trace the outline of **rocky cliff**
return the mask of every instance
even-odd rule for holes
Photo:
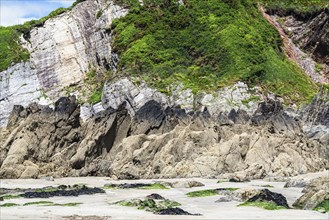
[[[115,5],[113,1],[99,0],[95,1],[87,0],[78,4],[70,10],[46,21],[40,26],[32,28],[28,34],[22,34],[20,41],[22,46],[26,48],[30,54],[30,59],[26,62],[17,63],[0,73],[0,127],[5,127],[10,113],[14,105],[18,104],[25,107],[32,102],[37,102],[41,104],[53,104],[58,98],[69,93],[75,93],[79,99],[83,92],[77,91],[76,87],[84,87],[83,81],[86,77],[86,73],[93,70],[100,72],[107,70],[115,70],[118,59],[117,55],[112,51],[112,33],[111,25],[113,20],[128,14],[128,9],[121,6]],[[285,22],[281,24],[287,36],[291,36],[292,41],[298,46],[296,50],[300,48],[304,50],[299,57],[304,57],[304,52],[311,54],[313,59],[309,62],[301,59],[301,65],[312,76],[315,81],[326,82],[326,78],[328,54],[327,30],[328,10],[305,18],[301,16],[284,14],[278,11],[268,12],[273,15],[280,15]],[[228,112],[233,106],[229,103],[234,103],[236,109],[241,108],[245,110],[250,109],[244,107],[253,99],[263,99],[261,95],[269,92],[261,88],[254,97],[252,88],[247,88],[249,95],[243,92],[243,106],[240,101],[235,103],[236,96],[229,97],[231,92],[231,86],[227,91],[223,90],[216,92],[217,94],[208,93],[201,104],[207,103],[207,107],[221,103],[224,97],[229,106],[215,108],[223,108]],[[196,107],[195,97],[191,98],[196,92],[184,85],[179,85],[178,92],[174,87],[173,95],[167,99],[181,100],[180,104],[174,101],[169,103],[179,104],[190,109]],[[81,116],[88,118],[90,114],[106,108],[106,102],[104,106],[98,105],[95,109],[87,104]],[[297,80],[297,84],[308,83],[307,87],[302,85],[303,89],[312,86],[304,91],[308,96],[313,91],[314,87],[311,83]],[[103,92],[105,98],[109,96],[106,85]],[[251,112],[256,109],[253,101],[250,110]],[[206,87],[211,84],[214,80],[210,80]],[[313,34],[312,29],[318,30]],[[118,97],[121,101],[126,98]],[[321,62],[319,66],[315,61]],[[185,102],[181,99],[183,95]],[[139,97],[134,101],[138,102]],[[300,94],[296,95],[301,98]]]
[[[30,54],[30,59],[28,62],[15,64],[8,69],[0,73],[0,127],[6,126],[9,115],[14,105],[19,104],[25,106],[32,102],[36,101],[42,104],[52,103],[57,100],[60,96],[65,94],[63,88],[79,83],[84,77],[86,73],[93,68],[102,69],[109,69],[114,68],[115,56],[111,54],[110,34],[107,30],[111,24],[113,19],[125,15],[127,10],[113,4],[112,1],[98,0],[96,1],[85,1],[76,5],[73,9],[47,21],[40,27],[33,28],[28,35],[22,35],[21,40],[23,46],[27,48]],[[97,13],[102,14],[97,17]]]
[[[179,82],[168,89],[171,93],[167,95],[143,83],[133,83],[136,77],[122,77],[105,83],[101,92],[102,100],[95,104],[80,104],[76,98],[82,95],[75,88],[84,86],[83,81],[91,70],[100,73],[110,69],[115,74],[118,56],[112,51],[112,21],[128,13],[127,9],[114,5],[112,1],[100,0],[94,1],[88,0],[76,5],[73,9],[48,20],[42,26],[33,28],[29,33],[21,36],[21,43],[30,53],[30,61],[15,64],[0,73],[0,127],[8,127],[0,130],[0,178],[22,178],[48,176],[75,176],[98,175],[114,176],[118,178],[207,177],[221,176],[241,180],[271,176],[289,176],[328,169],[329,149],[328,94],[325,89],[308,105],[297,111],[282,106],[285,97],[277,97],[261,86],[256,86],[250,81],[272,76],[260,70],[247,79],[249,85],[236,79],[216,91],[196,92]],[[278,28],[284,40],[288,40],[288,48],[292,48],[292,56],[300,47],[305,50],[298,52],[294,60],[304,68],[315,81],[322,82],[327,79],[327,25],[328,21],[327,10],[305,19],[294,15],[284,15],[277,12],[264,16]],[[202,82],[206,77],[199,77],[199,69],[193,65],[188,76]],[[308,86],[316,87],[307,77],[306,81],[296,81],[309,95]],[[317,35],[310,36],[318,20],[321,25]],[[274,57],[282,66],[288,69],[288,61]],[[76,96],[64,97],[69,86]],[[285,85],[273,80],[271,83],[284,89]],[[304,27],[306,35],[300,35],[299,26]],[[321,71],[316,73],[317,62],[321,63]],[[280,72],[290,86],[293,82]],[[306,79],[299,78],[294,74],[293,79]],[[306,54],[308,60],[301,59]],[[293,102],[289,104],[293,107],[297,107]],[[284,16],[285,22],[279,22]],[[307,81],[307,86],[302,85]],[[195,55],[201,55],[194,51]],[[200,63],[200,59],[194,61]]]
[[[308,74],[317,82],[324,83],[329,83],[329,8],[325,9],[307,13],[299,13],[292,10],[282,10],[278,9],[274,10],[269,10],[266,12],[272,15],[276,27],[280,32],[281,36],[285,39],[289,56],[299,64],[304,70]]]
[[[75,176],[98,175],[115,176],[120,179],[127,178],[144,178],[205,177],[215,177],[222,176],[244,180],[250,178],[262,178],[266,176],[290,176],[302,173],[319,171],[328,168],[329,155],[327,149],[329,145],[328,135],[324,136],[309,137],[302,129],[303,121],[295,114],[285,112],[278,101],[270,101],[262,103],[252,116],[243,110],[233,110],[228,114],[222,113],[217,117],[212,117],[207,110],[186,113],[186,111],[177,106],[164,108],[161,104],[153,100],[146,102],[133,116],[129,115],[127,108],[128,103],[124,102],[116,109],[109,108],[95,115],[84,123],[80,121],[80,108],[73,97],[59,99],[55,104],[54,110],[50,108],[33,104],[26,108],[16,106],[10,117],[8,126],[10,133],[1,146],[0,167],[0,177],[5,178],[17,178],[38,177],[47,175],[58,176]],[[328,113],[328,102],[322,109]]]

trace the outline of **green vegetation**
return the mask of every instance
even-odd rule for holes
[[[105,190],[108,189],[118,189],[115,185],[107,184],[106,184],[101,188]]]
[[[95,104],[101,101],[102,94],[102,90],[100,89],[93,91],[89,98],[88,99],[88,103]]]
[[[35,202],[28,202],[23,204],[23,206],[38,205],[49,205],[54,203],[50,201],[37,201]]]
[[[97,10],[96,17],[98,20],[102,15],[103,13],[100,9],[98,12]]]
[[[25,61],[29,59],[29,55],[28,51],[20,46],[19,41],[19,34],[15,29],[11,28],[1,27],[0,25],[0,52],[1,50],[0,57],[0,71],[2,71],[6,69],[13,63],[19,63],[17,62]]]
[[[223,190],[226,191],[224,190],[231,191],[235,191],[239,189],[240,188],[220,188],[216,190]]]
[[[67,206],[71,207],[72,206],[76,206],[81,204],[83,203],[62,203],[64,204],[58,203],[54,203],[50,201],[37,201],[35,202],[28,202],[23,204],[22,206],[40,205],[53,206]],[[0,206],[1,207],[5,207],[20,206],[19,204],[13,203],[5,203],[1,205]]]
[[[246,82],[250,85],[259,85],[265,93],[271,91],[291,102],[301,102],[309,100],[317,90],[317,86],[304,74],[302,70],[284,56],[282,49],[282,40],[279,34],[262,16],[257,7],[259,2],[272,9],[276,8],[306,12],[317,10],[328,6],[328,1],[318,0],[236,0],[232,1],[224,0],[210,0],[205,2],[196,0],[184,0],[184,4],[179,4],[177,0],[145,0],[143,6],[136,0],[115,0],[115,3],[130,8],[128,15],[114,20],[111,27],[114,35],[113,42],[113,50],[121,56],[118,65],[118,74],[131,76],[139,81],[143,80],[161,92],[170,93],[172,87],[181,82],[187,88],[191,88],[194,93],[205,91],[212,91],[240,80]],[[23,24],[10,27],[0,27],[0,71],[7,69],[11,64],[30,59],[28,51],[20,46],[18,37],[22,34],[28,41],[31,28],[42,26],[46,20],[59,15],[69,10],[84,0],[78,0],[69,8],[59,8],[43,18],[27,22]],[[113,79],[112,73],[98,73],[92,78],[88,78],[84,84],[87,88],[82,88],[81,94],[86,94],[86,101],[95,104],[101,100],[101,89],[105,80]],[[102,10],[96,12],[96,19],[102,16]],[[248,100],[244,100],[246,105]]]
[[[21,196],[16,194],[4,194],[6,195],[1,195],[0,198],[3,198],[5,200],[12,199],[21,198]]]
[[[122,206],[134,207],[139,205],[135,202],[133,201],[129,201],[123,200],[121,201],[119,201],[113,204],[119,205]]]
[[[252,206],[262,208],[268,210],[275,210],[286,209],[285,207],[276,205],[276,204],[272,202],[267,202],[258,201],[254,202],[245,202],[239,205],[238,206],[238,207],[245,206]]]
[[[189,197],[204,197],[218,195],[218,191],[215,189],[209,189],[207,190],[202,190],[190,192],[186,194]]]
[[[238,188],[219,188],[217,189],[211,189],[203,190],[193,191],[186,194],[189,197],[204,197],[218,195],[219,193],[219,191],[234,191],[240,189]]]
[[[327,199],[323,201],[319,204],[312,210],[314,210],[324,213],[329,212],[329,200]]]
[[[53,192],[58,190],[61,188],[55,187],[47,187],[43,188],[39,188],[34,190],[34,192]]]
[[[277,9],[281,9],[293,11],[298,12],[310,12],[317,11],[324,8],[328,8],[329,6],[329,2],[326,0],[260,0],[259,2],[263,4],[268,8]]]
[[[153,183],[155,184],[151,184],[150,186],[146,186],[139,188],[142,189],[148,190],[157,189],[170,189],[168,188],[162,184],[158,183]]]
[[[120,57],[118,65],[119,74],[128,75],[140,78],[163,92],[170,92],[170,86],[182,82],[184,86],[190,88],[196,93],[202,91],[211,91],[240,80],[244,81],[251,85],[260,85],[264,91],[271,91],[287,100],[296,102],[308,100],[314,93],[318,87],[299,68],[285,57],[281,50],[282,41],[278,33],[262,16],[253,0],[218,1],[214,0],[207,1],[189,0],[184,1],[184,5],[178,4],[176,0],[146,0],[144,6],[140,6],[137,0],[119,0],[121,4],[131,8],[127,16],[114,20],[111,28],[114,34],[113,49]]]
[[[18,204],[14,203],[3,203],[5,204],[1,204],[0,207],[7,207],[20,206]]]
[[[315,67],[316,72],[320,73],[323,69],[323,66],[321,64],[317,63],[316,62]]]
[[[242,104],[243,104],[248,107],[250,106],[248,106],[249,102],[254,101],[252,102],[257,102],[261,99],[260,98],[259,96],[251,95],[250,98],[246,99],[247,100],[242,100]]]
[[[144,200],[139,199],[127,200],[125,200],[119,201],[115,203],[114,204],[122,206],[135,207],[137,207],[137,209],[140,209],[152,212],[154,212],[154,213],[165,209],[170,208],[176,207],[181,205],[181,204],[175,201],[168,200],[156,201],[152,199],[148,199],[148,198]]]
[[[23,61],[27,61],[29,58],[29,52],[20,45],[20,41],[19,37],[22,33],[25,39],[29,39],[30,35],[30,30],[35,27],[39,27],[43,25],[48,19],[55,17],[63,13],[72,9],[75,5],[86,0],[78,0],[69,8],[59,8],[55,10],[48,15],[38,20],[32,20],[25,23],[21,25],[18,25],[7,27],[0,26],[0,71],[7,69],[11,65]]]

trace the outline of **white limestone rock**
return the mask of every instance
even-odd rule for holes
[[[127,78],[123,78],[114,83],[109,85],[105,84],[103,91],[102,100],[102,104],[105,109],[109,107],[116,109],[120,106],[119,105],[126,101],[127,103],[127,108],[130,115],[135,115],[135,112],[144,105],[148,101],[154,100],[160,103],[164,106],[168,106],[168,97],[162,93],[158,92],[154,89],[150,88],[145,84],[139,86],[135,85]]]
[[[112,1],[100,0],[96,1],[92,0],[87,0],[78,4],[71,10],[57,16],[46,21],[42,27],[32,28],[29,39],[25,39],[21,37],[23,47],[27,48],[30,53],[30,60],[25,63],[19,63],[0,73],[0,127],[6,126],[8,117],[11,111],[13,106],[19,104],[25,106],[34,101],[40,100],[41,104],[48,104],[65,95],[63,88],[78,83],[84,78],[84,74],[92,68],[101,69],[114,69],[118,57],[112,53],[110,33],[107,31],[111,24],[113,19],[124,16],[128,10],[115,5],[114,6]],[[99,10],[103,13],[98,19],[96,15]]]
[[[38,79],[36,70],[32,67],[30,61],[25,63],[19,63],[15,65],[0,73],[0,127],[3,127],[7,124],[7,120],[12,110],[14,105],[21,105],[25,107],[32,102],[37,102],[40,104],[50,104],[50,100],[45,97],[41,86]]]

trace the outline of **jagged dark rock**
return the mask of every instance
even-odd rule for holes
[[[269,202],[274,202],[276,205],[286,207],[284,208],[289,208],[289,206],[286,199],[283,195],[278,193],[272,192],[270,190],[266,189],[261,189],[258,194],[249,199],[248,198],[248,202],[262,201]]]
[[[305,106],[300,110],[300,114],[303,116],[303,120],[309,125],[323,125],[327,127],[329,127],[329,90],[323,88],[313,99],[310,105]]]
[[[174,208],[172,208],[164,209],[158,212],[156,212],[156,214],[161,215],[201,215],[199,214],[192,214],[188,212],[183,210],[183,209],[176,207]]]
[[[233,174],[226,178],[235,178],[240,181],[256,178],[262,178],[269,174],[281,176],[289,176],[307,172],[314,172],[328,166],[327,160],[318,156],[328,145],[320,141],[312,141],[302,132],[300,121],[286,113],[279,103],[271,101],[261,104],[258,111],[251,117],[252,125],[248,115],[242,110],[232,110],[227,124],[211,117],[207,111],[187,113],[178,107],[163,107],[155,101],[149,101],[133,116],[129,115],[125,102],[116,109],[109,108],[95,115],[83,124],[80,120],[80,108],[76,102],[75,98],[70,97],[61,99],[56,102],[54,110],[44,106],[32,105],[24,109],[17,107],[10,118],[10,134],[1,146],[0,157],[0,178],[34,178],[42,176],[114,176],[119,179],[187,177],[196,177],[219,176],[223,174]],[[307,148],[301,148],[300,145],[307,145]],[[262,154],[262,158],[254,156]],[[287,165],[286,160],[292,161]]]
[[[279,101],[270,99],[266,102],[264,102],[260,103],[258,108],[251,118],[251,120],[253,124],[258,126],[263,125],[267,125],[270,133],[283,133],[292,135],[301,133],[301,131],[299,121],[294,118],[289,116],[283,109],[282,105]]]
[[[124,189],[139,188],[144,187],[151,186],[151,184],[139,183],[135,183],[131,184],[129,183],[125,183],[123,184],[106,184],[105,187],[112,187]]]
[[[154,193],[152,194],[151,194],[145,197],[148,198],[156,200],[165,200],[165,198],[158,194]]]
[[[102,189],[94,187],[95,188],[93,188],[85,187],[85,186],[80,188],[74,189],[59,189],[52,191],[36,191],[26,192],[19,195],[25,198],[48,198],[58,196],[70,196],[89,195],[99,193],[104,193],[106,192]]]
[[[325,8],[320,10],[307,12],[301,12],[290,9],[291,10],[277,9],[270,9],[266,11],[270,14],[278,16],[288,18],[283,25],[287,32],[291,32],[290,35],[294,43],[295,43],[302,49],[310,53],[317,62],[329,64],[329,30],[329,9]]]

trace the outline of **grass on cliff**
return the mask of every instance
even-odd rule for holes
[[[32,20],[24,23],[24,24],[6,27],[0,26],[0,72],[5,70],[13,64],[28,60],[30,56],[29,52],[24,48],[20,45],[20,41],[19,37],[23,34],[26,39],[29,39],[31,29],[35,27],[39,27],[43,26],[44,22],[51,18],[55,17],[63,13],[72,9],[75,5],[86,0],[78,0],[69,8],[59,8],[55,10],[48,15],[44,17],[37,20]]]
[[[321,9],[328,8],[329,6],[329,1],[327,0],[276,0],[259,0],[266,8],[275,9],[277,9],[289,11],[293,11],[297,13],[313,12]]]
[[[278,32],[264,19],[258,9],[254,0],[236,0],[232,1],[222,0],[210,0],[206,1],[190,0],[185,0],[183,5],[178,4],[176,0],[146,0],[144,6],[140,6],[137,0],[117,0],[117,2],[131,8],[127,16],[114,20],[111,28],[114,34],[113,49],[120,57],[118,68],[120,74],[134,76],[146,81],[147,83],[163,92],[170,92],[169,86],[182,82],[186,88],[190,88],[196,93],[203,91],[211,91],[230,84],[240,80],[244,81],[251,85],[260,85],[265,92],[270,91],[293,102],[308,100],[318,88],[303,72],[300,68],[286,58],[281,50],[282,42]]]
[[[271,202],[266,202],[257,201],[253,202],[245,202],[239,205],[238,206],[238,207],[249,206],[257,207],[262,208],[268,210],[275,210],[286,209],[285,207],[276,205],[275,203]]]

